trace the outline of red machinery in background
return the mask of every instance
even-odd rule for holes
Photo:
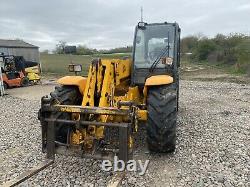
[[[3,85],[5,89],[13,87],[29,86],[29,80],[25,75],[25,71],[21,64],[19,67],[15,64],[17,64],[15,61],[15,57],[11,55],[0,55],[0,57],[2,60],[2,64],[1,68],[2,74],[2,79]]]

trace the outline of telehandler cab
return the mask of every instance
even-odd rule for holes
[[[48,158],[54,159],[55,153],[79,156],[88,156],[102,159],[106,158],[111,159],[115,154],[122,160],[127,161],[131,158],[133,151],[134,141],[138,128],[138,121],[144,121],[146,126],[147,134],[147,141],[148,149],[152,152],[174,152],[176,143],[176,125],[178,106],[179,84],[179,78],[178,69],[180,65],[180,29],[177,23],[155,23],[151,24],[139,22],[135,30],[132,59],[127,58],[121,59],[94,59],[90,65],[87,77],[77,76],[67,76],[58,80],[59,84],[51,94],[41,99],[41,108],[39,114],[42,130],[42,147]],[[80,66],[71,64],[70,71],[80,70]]]

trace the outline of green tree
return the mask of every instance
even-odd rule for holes
[[[87,47],[88,46],[82,45],[78,45],[77,48],[77,54],[80,55],[92,55],[98,52],[96,49],[92,49]]]
[[[57,54],[63,54],[64,53],[65,45],[66,47],[66,42],[64,41],[59,41],[59,42],[56,46],[56,48],[54,52]]]
[[[198,37],[194,36],[188,36],[181,39],[181,53],[191,53],[196,46],[197,46],[198,42]]]
[[[217,48],[217,46],[214,41],[211,40],[207,38],[205,38],[203,39],[199,41],[198,40],[198,45],[196,46],[194,50],[193,57],[199,61],[207,60],[209,54],[210,54],[216,50]]]
[[[237,45],[235,49],[236,53],[237,61],[235,65],[236,71],[241,71],[250,73],[250,38],[244,40],[239,44]]]

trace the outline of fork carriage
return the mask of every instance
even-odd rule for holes
[[[107,107],[98,107],[63,105],[50,105],[51,100],[47,97],[43,97],[41,101],[41,109],[39,113],[39,119],[41,123],[42,131],[42,148],[43,152],[47,152],[47,159],[54,159],[56,153],[60,154],[67,155],[82,157],[86,157],[100,159],[107,159],[111,160],[116,154],[120,160],[127,162],[132,156],[132,148],[130,142],[137,123],[136,111],[138,107],[133,105],[133,103],[129,102],[119,102],[120,107],[123,106],[130,106],[126,109]],[[105,148],[105,141],[98,141],[97,143],[98,145],[89,150],[84,149],[84,141],[78,145],[74,145],[70,144],[70,134],[68,134],[66,143],[56,141],[55,136],[55,125],[59,123],[69,126],[85,126],[94,125],[99,127],[101,126],[119,128],[119,149],[111,149]],[[58,119],[52,116],[56,112],[74,114],[79,114],[115,116],[125,117],[128,119],[127,122],[104,122],[92,121],[76,120]]]

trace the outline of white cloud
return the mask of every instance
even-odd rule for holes
[[[250,10],[250,3],[248,4],[244,4],[239,6],[237,9],[241,11],[242,10]]]
[[[153,0],[137,0],[133,1],[121,0],[76,0],[72,1],[64,0],[55,0],[51,1],[47,0],[40,1],[28,0],[23,1],[17,0],[9,0],[1,3],[0,10],[0,22],[1,26],[0,33],[0,38],[21,38],[35,45],[39,45],[41,49],[53,49],[58,41],[63,40],[71,44],[84,44],[94,48],[108,48],[128,45],[132,45],[133,37],[134,27],[140,19],[140,5],[144,7],[144,20],[148,22],[161,22],[166,21],[171,22],[175,21],[179,23],[182,29],[182,36],[198,33],[203,33],[206,35],[212,36],[218,33],[243,32],[249,32],[250,24],[249,20],[250,16],[249,11],[250,5],[248,0],[229,1],[225,0]]]

